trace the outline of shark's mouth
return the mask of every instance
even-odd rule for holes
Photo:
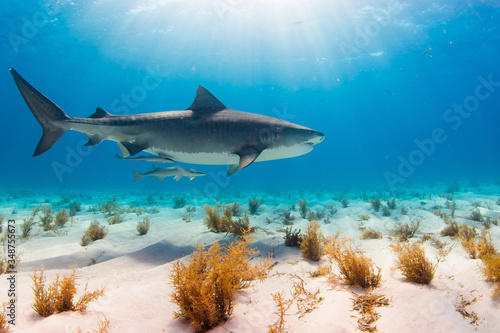
[[[314,131],[314,136],[305,143],[312,145],[315,145],[323,141],[325,137],[323,133],[316,131]]]

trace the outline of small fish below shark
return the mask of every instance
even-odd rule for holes
[[[153,170],[143,174],[138,171],[133,171],[134,175],[134,181],[140,180],[145,177],[155,177],[162,182],[164,178],[174,176],[175,181],[179,181],[183,177],[187,177],[192,181],[195,177],[204,176],[207,174],[202,172],[191,169],[187,169],[187,170],[180,166],[176,166],[164,168],[158,168],[153,163]]]
[[[172,161],[208,165],[230,165],[226,176],[231,175],[255,162],[289,158],[304,155],[313,150],[313,146],[324,140],[324,134],[316,130],[273,117],[229,109],[205,88],[198,86],[194,101],[186,110],[127,115],[113,115],[100,108],[88,118],[70,117],[53,102],[38,91],[19,75],[14,69],[10,68],[15,83],[29,108],[42,127],[43,133],[33,156],[40,155],[52,147],[66,131],[71,130],[85,134],[88,138],[87,146],[95,146],[105,140],[118,142],[124,157],[133,156],[143,151]]]
[[[121,160],[134,161],[150,162],[157,163],[172,163],[176,162],[168,158],[166,158],[159,156],[147,156],[127,157],[123,157],[117,154],[116,153],[116,158]]]

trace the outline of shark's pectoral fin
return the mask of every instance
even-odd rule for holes
[[[130,142],[120,142],[119,144],[121,145],[120,148],[124,157],[126,157],[132,155],[132,156],[144,150],[145,148]],[[125,149],[123,150],[122,150],[122,146]],[[126,152],[123,151],[126,150]]]
[[[237,164],[233,164],[232,166],[231,164],[227,172],[226,176],[228,177],[232,175],[238,171],[240,170],[239,165]]]
[[[88,135],[86,136],[90,139],[89,140],[85,145],[86,146],[95,146],[102,142],[103,140],[104,139],[97,135]]]
[[[239,164],[239,168],[242,169],[246,167],[255,161],[255,160],[261,153],[264,149],[265,148],[259,148],[254,146],[250,146],[236,153],[240,158]]]
[[[261,153],[264,149],[265,148],[259,148],[254,146],[250,146],[245,148],[238,152],[234,153],[240,157],[239,164],[237,165],[235,164],[230,166],[227,173],[227,177],[232,175],[241,169],[242,169],[248,166],[255,161],[255,160]]]

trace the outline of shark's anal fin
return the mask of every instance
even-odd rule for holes
[[[209,113],[221,111],[227,108],[224,104],[220,102],[217,98],[206,89],[202,86],[198,86],[195,99],[192,104],[187,110],[191,110],[196,113],[202,113],[209,112]]]
[[[93,119],[111,117],[112,115],[101,108],[97,107],[96,112],[89,116],[88,118],[92,118]],[[102,136],[96,135],[87,135],[89,139],[89,141],[84,145],[87,146],[95,146],[102,142],[103,140]]]
[[[127,153],[126,155],[122,149],[122,152],[124,157],[126,157],[130,155],[135,155],[145,149],[145,148],[130,142],[120,142],[121,146],[124,147]]]
[[[95,146],[102,142],[103,140],[100,136],[96,135],[87,135],[89,139],[89,141],[84,145],[87,146]]]
[[[250,146],[234,153],[240,157],[239,164],[237,165],[235,164],[230,166],[227,173],[227,177],[232,175],[241,169],[242,169],[248,166],[255,161],[255,160],[261,153],[264,149],[265,148],[259,148],[254,146]]]
[[[167,177],[165,176],[157,175],[153,176],[155,177],[161,182]]]

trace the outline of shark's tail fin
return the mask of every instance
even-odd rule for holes
[[[136,181],[141,179],[145,176],[138,171],[133,171],[134,175],[134,181]]]
[[[14,69],[10,68],[12,74],[15,82],[20,92],[31,111],[42,127],[43,129],[43,134],[33,155],[34,156],[40,155],[52,147],[59,138],[65,133],[66,129],[62,128],[59,123],[60,121],[70,119],[63,110],[42,94],[33,87],[17,73]]]

